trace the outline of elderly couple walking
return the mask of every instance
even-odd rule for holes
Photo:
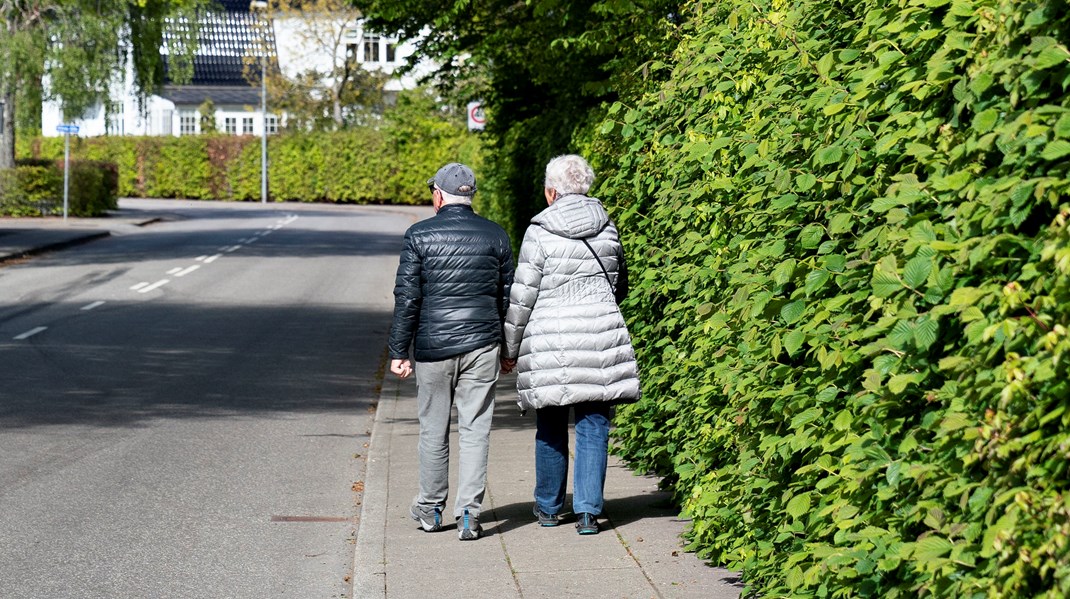
[[[394,316],[390,336],[391,371],[404,379],[415,371],[418,387],[419,443],[419,488],[409,514],[427,532],[442,530],[448,490],[449,432],[452,406],[457,406],[459,436],[459,473],[454,515],[460,540],[475,540],[482,535],[479,519],[485,489],[495,386],[499,373],[518,369],[519,408],[536,412],[534,517],[541,526],[557,526],[562,520],[569,463],[569,411],[574,411],[576,440],[572,506],[579,534],[598,534],[597,517],[602,513],[611,405],[640,398],[636,360],[618,303],[628,292],[627,272],[617,231],[599,200],[586,195],[594,180],[594,171],[581,156],[567,155],[554,158],[547,166],[544,187],[548,207],[532,219],[524,237],[515,271],[509,237],[501,227],[475,214],[470,204],[477,185],[471,169],[455,162],[442,167],[428,183],[436,215],[407,229],[396,279]],[[415,366],[408,356],[413,346]]]

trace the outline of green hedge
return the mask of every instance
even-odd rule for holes
[[[28,216],[59,215],[63,214],[63,163],[52,160],[21,160],[14,169],[0,170],[0,216]],[[80,160],[70,162],[71,169],[68,192],[68,215],[73,216],[100,216],[109,210],[117,208],[118,188],[118,170],[114,164],[100,161]]]
[[[711,560],[741,569],[753,595],[805,597],[1070,597],[1070,236],[1067,229],[1070,149],[1070,12],[1065,2],[993,0],[805,1],[724,0],[691,3],[688,28],[671,61],[648,65],[652,72],[672,72],[668,82],[612,106],[599,143],[617,150],[599,194],[613,202],[637,283],[626,309],[642,363],[645,399],[617,414],[619,451],[639,467],[661,473],[692,519],[691,546]]]
[[[379,128],[371,127],[324,133],[291,133],[268,137],[269,195],[273,201],[285,201],[422,204],[428,202],[426,181],[443,163],[463,160],[478,170],[482,163],[480,141],[461,126],[445,123],[422,127],[417,133],[387,124]],[[261,190],[261,138],[248,136],[200,135],[181,137],[118,137],[82,138],[72,141],[72,156],[110,160],[118,165],[120,196],[222,200],[260,200]],[[19,155],[50,158],[62,156],[62,138],[38,138],[20,141]]]

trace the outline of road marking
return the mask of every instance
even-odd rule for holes
[[[96,301],[82,307],[81,310],[86,311],[91,310],[104,304],[104,301]]]
[[[214,262],[217,259],[221,257],[221,254],[216,254],[209,257],[205,258],[204,263],[206,264]]]
[[[196,258],[195,257],[195,261],[201,261],[205,260],[208,256],[207,255],[203,255]]]
[[[23,333],[14,337],[14,340],[23,340],[33,336],[46,330],[49,327],[40,326]]]
[[[130,290],[138,290],[142,288],[147,285],[148,285],[148,282],[140,282],[130,287]]]
[[[168,279],[162,279],[145,287],[140,288],[138,291],[140,293],[146,293],[150,291],[154,290],[165,285],[171,281]]]
[[[252,238],[243,238],[239,240],[239,243],[245,243],[249,242]]]
[[[180,267],[176,267],[166,272],[168,273],[165,274],[172,275],[182,270],[182,268]]]
[[[194,271],[200,268],[201,265],[193,265],[177,272],[173,273],[168,274],[174,274],[175,277],[181,277]]]
[[[227,253],[230,253],[240,249],[240,245],[235,245],[223,250]]]
[[[266,230],[260,233],[262,237],[266,236],[272,233],[274,231],[270,230]]]

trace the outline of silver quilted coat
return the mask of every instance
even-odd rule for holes
[[[617,231],[599,200],[581,195],[565,195],[533,218],[522,242],[505,321],[505,357],[517,359],[519,405],[523,410],[593,401],[631,401],[640,397],[637,363],[625,323],[614,298],[613,288],[592,252],[581,240],[586,239],[600,258],[614,285],[623,254]]]

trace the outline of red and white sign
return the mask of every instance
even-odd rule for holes
[[[475,101],[467,103],[467,115],[468,129],[471,131],[484,130],[486,122],[486,118],[481,101]]]

